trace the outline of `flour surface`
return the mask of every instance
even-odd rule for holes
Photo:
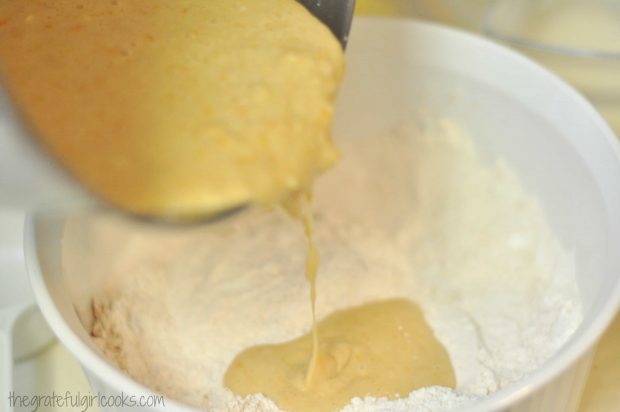
[[[322,318],[334,311],[375,300],[398,297],[406,297],[420,304],[433,330],[450,354],[457,376],[457,390],[435,387],[417,390],[394,401],[373,398],[352,400],[344,412],[370,411],[451,410],[510,385],[540,366],[570,337],[582,319],[572,255],[564,251],[546,223],[541,209],[503,162],[482,163],[467,135],[450,122],[431,123],[405,128],[383,137],[339,139],[344,159],[318,183],[315,195],[316,239],[321,255],[318,283],[317,317]],[[98,346],[108,358],[140,382],[175,399],[214,411],[279,411],[275,403],[261,395],[238,398],[222,386],[222,378],[231,361],[241,351],[256,344],[285,342],[308,332],[311,326],[308,286],[303,275],[306,243],[300,226],[279,210],[253,210],[221,223],[201,228],[157,230],[104,217],[92,229],[93,249],[108,238],[123,239],[116,252],[105,256],[109,270],[102,291],[94,297],[94,322],[92,331]],[[78,228],[68,225],[66,237]]]

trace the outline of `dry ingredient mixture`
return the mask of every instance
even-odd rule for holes
[[[316,310],[320,320],[335,312],[372,301],[404,298],[418,303],[434,333],[448,351],[456,373],[457,388],[429,387],[402,394],[399,400],[380,398],[353,399],[343,411],[372,411],[447,410],[495,392],[535,370],[567,340],[582,319],[572,255],[563,250],[546,223],[542,211],[503,162],[482,163],[467,135],[449,122],[430,122],[382,136],[361,139],[343,138],[339,142],[345,156],[340,164],[317,184],[315,196],[315,236],[321,257]],[[162,230],[105,218],[90,232],[91,246],[116,242],[117,252],[105,255],[107,271],[101,292],[94,297],[94,323],[91,330],[98,348],[113,362],[141,383],[174,399],[216,411],[278,411],[274,402],[260,394],[238,397],[223,387],[223,377],[234,357],[251,346],[287,342],[309,332],[308,286],[303,276],[306,240],[300,226],[280,210],[253,210],[241,216],[209,227],[180,230]],[[84,229],[68,224],[64,254],[70,257],[72,232]]]

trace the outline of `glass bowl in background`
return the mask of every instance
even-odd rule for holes
[[[485,35],[513,46],[535,58],[575,86],[593,102],[620,136],[620,0],[497,0],[487,11],[481,21],[481,30]]]
[[[357,14],[421,18],[439,22],[475,32],[481,32],[487,36],[516,48],[542,63],[576,87],[591,100],[615,130],[616,134],[620,135],[620,0],[357,0]]]

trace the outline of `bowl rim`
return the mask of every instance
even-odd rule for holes
[[[81,340],[68,325],[55,305],[46,284],[40,265],[37,249],[36,231],[38,217],[31,213],[26,216],[24,231],[24,251],[28,274],[37,303],[51,328],[61,341],[79,361],[83,368],[119,392],[129,392],[140,395],[161,395],[134,380],[113,366]],[[620,307],[620,274],[618,274],[618,281],[608,300],[600,309],[593,321],[581,327],[579,335],[567,343],[541,366],[516,382],[471,404],[465,404],[459,411],[464,412],[474,412],[503,410],[524,400],[557,378],[563,372],[580,359],[592,348],[613,319]],[[357,22],[363,21],[368,23],[387,22],[423,32],[440,34],[472,43],[495,54],[500,54],[530,71],[536,72],[572,98],[574,102],[582,107],[584,115],[590,117],[601,130],[606,143],[620,165],[620,143],[610,127],[592,105],[573,87],[546,68],[514,50],[478,35],[437,23],[414,21],[410,19],[387,17],[356,17]],[[197,409],[166,397],[166,409],[173,407],[181,411],[197,411]]]
[[[37,251],[37,242],[36,233],[38,216],[30,213],[26,215],[24,226],[24,252],[27,271],[36,302],[43,316],[52,330],[62,343],[80,363],[92,388],[91,374],[104,382],[106,387],[111,387],[119,393],[128,393],[139,396],[164,396],[165,400],[163,409],[167,410],[170,406],[183,411],[198,411],[198,409],[174,400],[143,385],[107,362],[102,354],[98,353],[83,342],[81,338],[72,330],[56,306],[47,286],[41,267]]]

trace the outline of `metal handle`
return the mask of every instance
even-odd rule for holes
[[[347,43],[352,21],[355,4],[355,0],[297,0],[302,4],[314,15],[326,25],[330,28],[334,35],[338,38],[342,45],[343,49],[346,48]]]

